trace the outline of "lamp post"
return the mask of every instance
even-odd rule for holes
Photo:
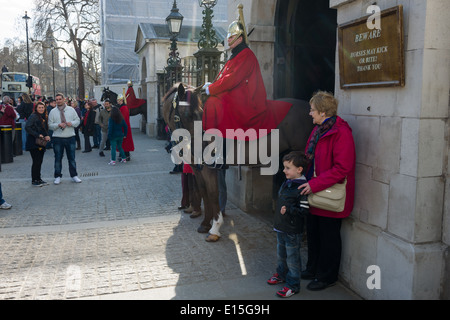
[[[27,49],[27,54],[28,72],[28,78],[26,84],[29,89],[28,90],[29,93],[31,93],[32,81],[30,70],[30,66],[29,51],[28,31],[28,20],[31,19],[27,14],[27,11],[25,11],[25,16],[21,17],[25,20],[26,26],[26,31]]]
[[[172,87],[174,83],[181,81],[181,73],[182,69],[181,60],[177,51],[177,37],[181,31],[182,23],[184,17],[180,14],[177,5],[176,0],[174,0],[172,9],[169,15],[166,19],[166,23],[168,27],[169,31],[171,44],[170,48],[169,57],[167,60],[167,65],[164,69],[166,70],[162,76],[162,78],[164,85],[162,89],[163,91],[163,95]],[[165,124],[163,117],[161,115],[161,107],[158,107],[157,126],[157,139],[166,139]]]
[[[181,81],[181,72],[182,68],[177,46],[177,38],[181,30],[183,16],[179,13],[179,9],[177,7],[176,0],[174,0],[173,5],[171,12],[167,18],[166,17],[166,22],[168,26],[171,37],[171,45],[170,50],[169,57],[167,61],[168,66],[166,68],[168,75],[168,88],[176,82]]]
[[[54,52],[55,48],[53,44],[51,46],[52,63],[52,72],[53,88],[53,98],[54,100],[56,96],[55,81],[55,75],[54,58]]]
[[[211,49],[216,48],[218,44],[218,40],[215,34],[215,30],[213,29],[212,18],[214,17],[212,8],[217,4],[217,0],[199,0],[200,7],[204,7],[203,13],[204,15],[203,19],[202,30],[200,33],[200,39],[198,43],[198,48],[200,49],[204,48],[205,49]]]
[[[66,73],[66,58],[64,55],[63,59],[64,63],[64,79],[65,93],[65,97],[67,97],[67,88]]]
[[[213,12],[212,8],[217,4],[217,0],[199,0],[199,6],[205,8],[202,13],[204,14],[201,33],[200,31],[200,38],[198,45],[199,50],[194,55],[197,60],[198,71],[197,86],[199,86],[207,82],[212,82],[218,74],[220,67],[220,57],[222,53],[217,48],[219,40],[217,39],[215,31],[212,24]]]

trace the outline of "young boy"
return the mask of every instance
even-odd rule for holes
[[[309,208],[307,196],[300,194],[302,190],[297,188],[306,182],[306,178],[302,175],[303,171],[308,166],[308,160],[304,152],[291,152],[282,158],[286,180],[282,185],[278,193],[277,208],[275,212],[274,225],[274,230],[277,231],[277,266],[276,273],[266,282],[272,285],[286,282],[286,284],[281,290],[277,291],[277,296],[287,298],[299,292],[300,288],[301,260],[300,251],[302,236],[304,225],[304,218],[309,212]]]

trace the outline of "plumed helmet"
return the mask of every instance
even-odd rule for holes
[[[123,94],[119,94],[117,97],[117,100],[124,100],[124,98]]]
[[[243,6],[244,5],[240,4],[238,6],[238,10],[239,14],[238,18],[229,25],[228,29],[227,38],[229,38],[236,35],[236,36],[235,40],[231,43],[229,44],[232,45],[242,34],[245,43],[248,45],[248,41],[247,34],[245,28],[245,24],[243,12]]]
[[[233,36],[236,36],[235,41],[234,39],[233,44],[240,36],[245,34],[245,31],[242,25],[239,21],[233,21],[229,26],[227,36],[227,38],[229,38]]]
[[[244,29],[242,25],[239,21],[235,20],[229,25],[228,29],[227,38],[229,38],[236,35],[237,37],[241,36],[244,32]]]
[[[128,80],[127,85],[133,85],[132,81],[130,80]]]

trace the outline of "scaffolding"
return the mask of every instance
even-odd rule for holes
[[[125,83],[129,80],[136,82],[140,81],[139,66],[139,60],[138,56],[135,52],[135,45],[137,32],[139,23],[144,23],[165,24],[165,19],[169,14],[173,4],[173,0],[100,0],[100,15],[102,68],[102,85],[120,84]],[[177,4],[180,13],[184,16],[183,25],[201,26],[203,17],[202,10],[197,1],[189,0],[178,0]],[[214,26],[227,29],[228,22],[227,11],[228,1],[219,1],[214,8]]]

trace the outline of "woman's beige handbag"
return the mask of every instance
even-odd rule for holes
[[[324,190],[309,195],[308,198],[309,205],[312,207],[326,210],[336,212],[341,212],[344,210],[346,197],[346,189],[347,179],[346,177],[343,183],[338,183]]]

